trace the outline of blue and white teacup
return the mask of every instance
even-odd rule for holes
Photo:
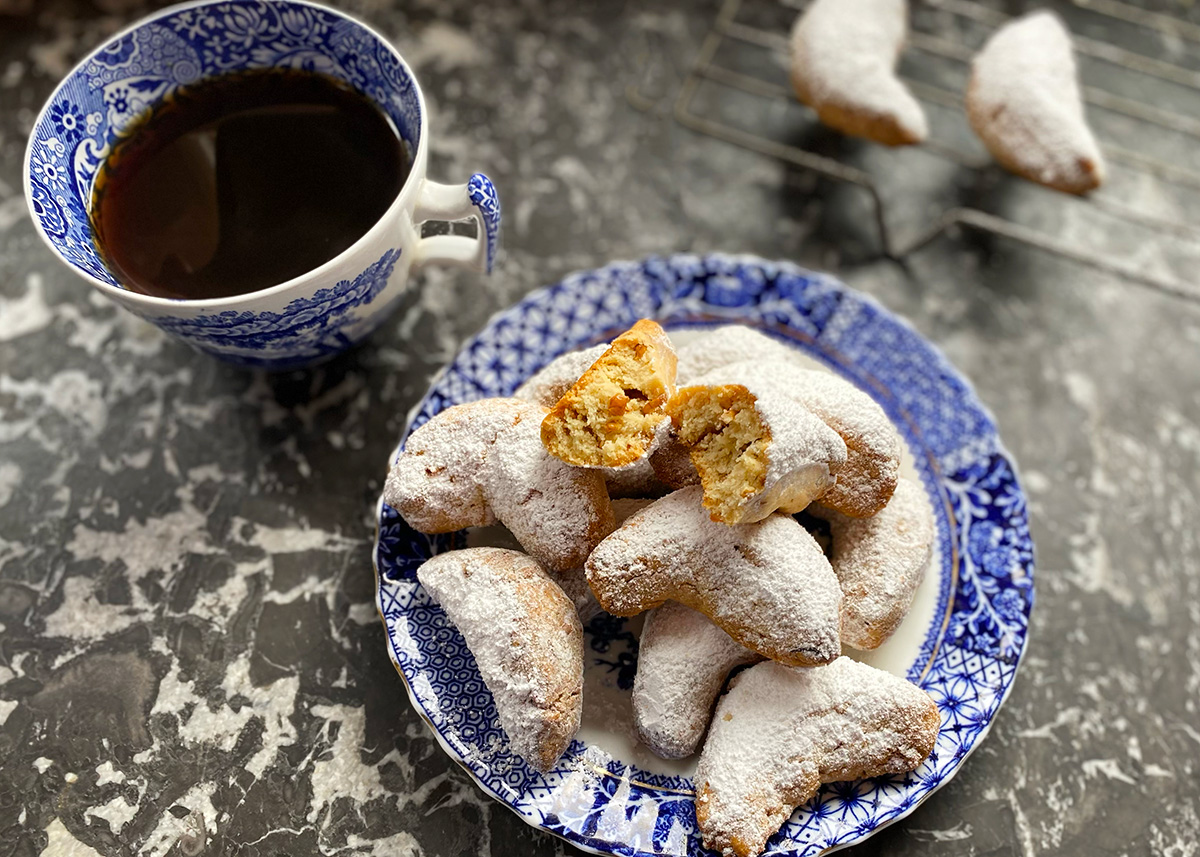
[[[490,273],[496,251],[501,207],[489,178],[477,173],[463,185],[443,185],[426,179],[429,129],[424,98],[411,69],[388,41],[364,24],[337,11],[300,0],[206,0],[163,10],[139,22],[85,58],[55,90],[35,123],[26,154],[25,191],[38,232],[60,258],[95,287],[131,311],[207,353],[242,364],[279,369],[320,361],[359,341],[382,322],[404,292],[412,271],[426,264],[450,264]],[[225,72],[282,66],[317,71],[346,82],[373,100],[394,122],[412,157],[411,171],[401,191],[379,222],[342,254],[306,274],[266,289],[227,298],[179,300],[144,295],[122,287],[97,250],[89,215],[93,180],[123,128],[181,87]],[[422,221],[456,220],[474,217],[478,238],[457,235],[421,236]]]

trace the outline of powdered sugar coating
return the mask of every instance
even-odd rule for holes
[[[497,548],[471,548],[437,555],[423,564],[416,573],[419,581],[461,632],[494,699],[501,724],[515,752],[539,770],[548,770],[563,752],[578,729],[582,713],[583,661],[582,627],[570,601],[536,561],[518,552]]]
[[[679,348],[677,382],[681,386],[694,383],[702,376],[720,367],[732,364],[753,361],[771,364],[792,362],[796,360],[796,352],[788,346],[750,327],[743,325],[725,325],[713,329],[701,337]]]
[[[699,483],[699,476],[691,459],[689,448],[677,439],[672,430],[666,441],[650,452],[648,460],[658,481],[670,488],[676,489]]]
[[[991,36],[974,60],[966,100],[969,122],[995,158],[1004,166],[1032,180],[1070,193],[1084,193],[1101,185],[1106,174],[1102,155],[1085,117],[1070,34],[1058,16],[1049,10],[1039,10],[1007,23]]]
[[[915,770],[932,751],[941,721],[935,702],[915,685],[888,673],[842,656],[828,665],[809,668],[790,668],[774,663],[762,663],[740,673],[719,703],[696,770],[697,820],[705,846],[724,854],[744,856],[758,854],[796,807],[811,798],[822,783]]]
[[[933,517],[926,497],[919,484],[901,478],[888,505],[874,517],[859,519],[851,518],[817,504],[809,508],[810,513],[829,522],[832,540],[831,563],[843,590],[842,617],[842,642],[857,649],[868,650],[876,648],[890,637],[907,613],[928,566],[935,534]]]
[[[908,11],[906,0],[816,0],[798,17],[791,36],[792,83],[800,100],[814,108],[823,122],[851,135],[864,136],[889,145],[919,143],[928,136],[928,125],[921,107],[895,73],[895,65],[906,39]]]
[[[840,436],[821,419],[799,402],[788,386],[786,374],[775,372],[784,364],[767,364],[759,371],[747,371],[756,364],[742,363],[717,368],[698,378],[696,386],[742,385],[755,396],[754,407],[770,432],[770,442],[767,448],[768,468],[760,492],[741,498],[737,523],[747,523],[762,519],[777,510],[792,513],[800,512],[813,500],[822,496],[833,487],[847,460],[847,446]]]
[[[411,434],[400,455],[390,468],[383,491],[384,502],[396,509],[413,528],[425,533],[446,533],[470,526],[487,526],[495,523],[496,519],[482,489],[481,475],[486,457],[501,433],[513,425],[528,405],[511,399],[490,399],[453,406],[443,411]]]
[[[649,457],[653,452],[653,448],[647,456],[629,465],[618,468],[600,468],[611,498],[634,498],[657,497],[669,492],[670,486],[661,481]]]
[[[540,441],[540,423],[547,410],[539,405],[516,399],[496,398],[455,406],[440,413],[412,434],[392,468],[385,485],[384,501],[397,510],[413,528],[423,532],[448,532],[465,527],[503,523],[528,553],[553,572],[581,567],[591,549],[615,527],[612,510],[601,474],[571,466],[547,454]]]
[[[744,383],[761,385],[784,391],[841,436],[847,448],[847,462],[837,473],[837,482],[820,498],[823,504],[856,518],[875,514],[886,505],[894,490],[899,471],[901,448],[900,436],[882,408],[872,398],[849,382],[829,373],[803,368],[793,362],[760,360],[729,364],[711,372],[710,376],[728,379],[745,379]]]
[[[481,486],[497,519],[506,526],[528,553],[552,571],[559,571],[582,566],[592,548],[613,530],[615,522],[602,474],[569,465],[549,454],[541,442],[541,422],[547,410],[531,403],[522,403],[524,409],[519,419],[498,436],[481,472]]]
[[[791,664],[825,663],[838,656],[841,594],[835,574],[814,538],[791,517],[777,514],[757,523],[733,527],[712,521],[701,505],[702,488],[695,486],[676,491],[635,514],[594,550],[585,565],[588,582],[602,607],[617,616],[631,616],[674,599],[704,614],[738,642],[764,655]]]
[[[580,566],[563,572],[550,572],[551,577],[574,604],[581,622],[585,625],[603,611],[588,584],[584,568]],[[620,498],[613,501],[612,506],[616,522],[619,525],[653,501],[649,499],[637,498]]]
[[[585,573],[582,567],[578,567],[561,572],[550,572],[551,577],[573,604],[581,623],[585,625],[602,612],[600,605],[596,600],[587,582]]]
[[[606,342],[589,348],[560,355],[524,382],[514,393],[514,397],[537,403],[547,408],[553,407],[558,401],[576,382],[579,378],[609,347]]]
[[[679,603],[667,602],[647,614],[640,639],[637,670],[632,696],[635,721],[641,740],[658,755],[669,760],[693,755],[709,723],[715,700],[730,671],[736,666],[760,660],[762,656],[737,642],[703,615]]]

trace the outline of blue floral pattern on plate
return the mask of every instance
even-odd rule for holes
[[[328,9],[295,0],[234,0],[163,11],[154,19],[120,35],[97,51],[56,89],[51,105],[32,131],[30,149],[30,187],[35,215],[45,234],[69,262],[84,273],[109,284],[119,285],[97,254],[87,213],[93,183],[108,153],[132,120],[190,82],[232,71],[277,67],[298,68],[322,72],[345,82],[370,96],[392,119],[411,152],[417,152],[422,114],[415,84],[385,42],[378,40],[363,26]]]
[[[907,675],[937,701],[943,721],[934,752],[915,772],[823,787],[769,842],[768,853],[801,857],[852,844],[909,812],[951,777],[982,738],[1011,687],[1025,645],[1033,599],[1033,552],[1024,497],[992,419],[965,381],[934,347],[880,305],[824,275],[751,257],[678,255],[616,264],[571,275],[496,316],[437,378],[415,412],[409,431],[452,404],[511,393],[520,382],[560,353],[610,338],[645,316],[669,328],[709,326],[734,322],[750,325],[793,345],[871,393],[894,421],[917,458],[917,468],[936,512],[940,555],[938,612]],[[395,512],[381,502],[375,555],[379,605],[391,656],[419,713],[430,723],[443,748],[470,771],[481,787],[528,822],[596,853],[641,857],[652,855],[708,855],[698,839],[689,778],[648,772],[627,761],[606,757],[577,739],[552,771],[539,774],[510,753],[490,696],[461,637],[415,580],[415,570],[429,555],[464,544],[462,535],[435,538],[413,532]],[[623,687],[636,665],[636,641],[623,620],[603,618],[589,626],[589,659],[612,670]]]

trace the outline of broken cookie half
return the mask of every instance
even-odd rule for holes
[[[666,403],[675,392],[676,354],[665,331],[655,322],[643,319],[615,339],[609,347],[560,398],[542,422],[541,435],[544,446],[554,456],[573,465],[587,467],[623,467],[643,459],[667,429],[669,420],[664,411]]]

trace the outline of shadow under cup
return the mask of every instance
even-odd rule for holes
[[[214,356],[248,365],[284,368],[315,362],[337,353],[367,335],[387,314],[378,306],[365,309],[379,297],[394,305],[399,289],[387,289],[389,282],[406,280],[414,238],[379,228],[391,212],[346,252],[305,276],[258,292],[211,300],[176,301],[137,294],[124,288],[98,252],[90,216],[93,184],[107,157],[126,129],[181,87],[231,72],[286,67],[334,77],[367,96],[389,117],[411,155],[411,172],[399,198],[410,197],[410,187],[424,177],[423,100],[412,74],[391,46],[366,26],[331,9],[302,2],[235,0],[200,3],[163,10],[120,34],[83,61],[58,87],[35,124],[27,151],[26,188],[31,212],[46,242],[75,271],[130,310]]]

